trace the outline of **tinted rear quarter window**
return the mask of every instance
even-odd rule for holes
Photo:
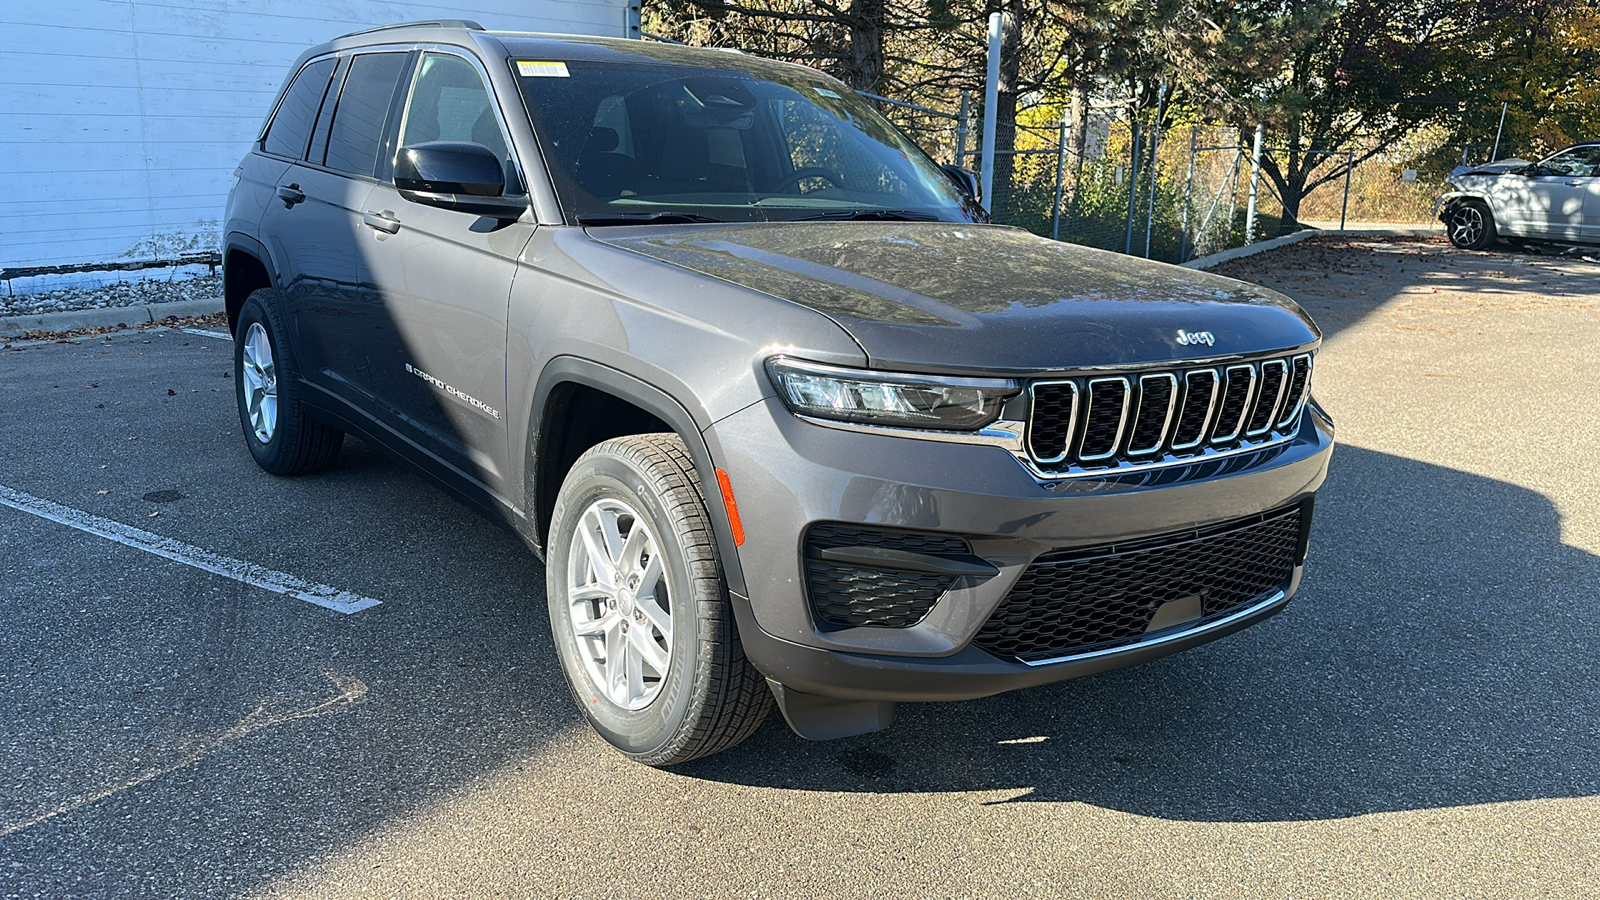
[[[312,125],[316,118],[335,66],[335,59],[316,60],[303,68],[287,91],[269,127],[262,146],[266,152],[295,159],[304,159]]]
[[[325,163],[330,168],[356,175],[371,176],[375,173],[378,154],[393,96],[406,62],[406,53],[393,52],[358,55],[352,62],[341,92],[331,128]]]

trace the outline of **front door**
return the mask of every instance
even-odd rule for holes
[[[373,386],[381,395],[380,411],[421,449],[510,502],[520,501],[520,491],[505,483],[509,460],[505,372],[507,309],[518,257],[536,227],[523,221],[507,222],[408,201],[386,180],[367,197],[362,219],[368,233],[364,255],[392,327],[385,335],[390,343],[370,350],[382,373]],[[401,125],[399,147],[432,141],[460,141],[483,144],[505,161],[509,194],[522,192],[494,100],[475,62],[451,52],[424,52],[416,68]]]

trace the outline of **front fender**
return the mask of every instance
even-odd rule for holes
[[[1434,218],[1443,221],[1451,208],[1457,203],[1463,200],[1472,199],[1488,204],[1490,199],[1483,192],[1463,191],[1452,191],[1444,194],[1436,202],[1433,212]]]

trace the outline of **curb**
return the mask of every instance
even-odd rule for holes
[[[1251,256],[1270,250],[1296,243],[1314,235],[1333,233],[1314,229],[1308,229],[1260,242],[1218,252],[1182,263],[1181,267],[1204,270],[1228,261]]]
[[[29,332],[58,332],[86,328],[122,327],[155,323],[169,317],[205,316],[225,311],[223,297],[121,307],[105,307],[0,318],[0,335],[14,336]]]
[[[1205,270],[1224,262],[1255,255],[1262,252],[1293,244],[1315,235],[1336,235],[1378,237],[1403,237],[1442,233],[1442,227],[1438,225],[1418,225],[1368,228],[1324,229],[1311,228],[1257,243],[1222,251],[1182,263],[1182,267]]]

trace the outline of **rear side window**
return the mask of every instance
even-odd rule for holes
[[[407,59],[404,53],[363,54],[354,58],[340,94],[331,129],[325,163],[330,168],[356,175],[371,176],[375,173],[378,154],[392,100]]]
[[[309,63],[296,77],[286,93],[269,127],[263,142],[263,148],[266,152],[299,160],[305,157],[312,125],[316,118],[335,66],[335,59],[329,58]]]

